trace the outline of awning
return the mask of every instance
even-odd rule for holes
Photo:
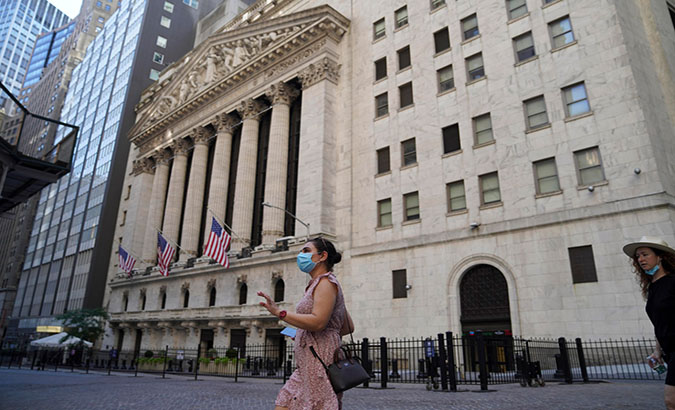
[[[81,339],[73,336],[70,336],[65,340],[61,343],[61,339],[67,335],[67,333],[63,332],[61,333],[55,334],[44,338],[32,341],[29,345],[36,347],[65,347],[78,344],[80,343]],[[82,341],[87,347],[91,347],[93,343],[86,341]]]

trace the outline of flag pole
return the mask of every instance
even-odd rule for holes
[[[160,229],[156,228],[155,228],[166,240],[170,242],[174,245],[179,249],[182,251],[184,251],[184,249],[182,247],[172,240],[167,237]]]
[[[238,235],[237,235],[235,231],[223,221],[221,221],[215,213],[207,206],[207,209],[212,215],[216,220],[219,223],[224,227],[230,230],[231,234],[240,241],[242,242],[246,242]]]
[[[124,249],[132,256],[135,257],[137,261],[143,260],[140,257],[129,250],[128,249]],[[115,241],[118,242],[119,246],[121,247],[123,246],[122,242],[116,239]]]

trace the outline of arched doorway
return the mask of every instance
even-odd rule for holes
[[[478,330],[489,331],[506,331],[510,333],[511,323],[507,282],[503,274],[495,267],[485,264],[480,264],[469,269],[462,278],[460,284],[460,301],[462,333]]]

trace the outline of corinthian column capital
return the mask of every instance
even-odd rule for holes
[[[208,144],[208,141],[210,137],[210,134],[205,128],[201,127],[196,127],[192,129],[191,136],[193,140],[195,145],[200,144]]]
[[[327,79],[336,84],[338,83],[340,65],[328,57],[324,57],[323,59],[316,63],[311,64],[306,68],[300,71],[299,75],[303,89],[310,87],[322,80]]]
[[[172,150],[174,155],[187,155],[188,150],[191,148],[188,140],[184,138],[178,138],[178,139],[172,142],[170,146],[171,150]]]
[[[143,173],[154,174],[154,166],[152,159],[148,157],[140,158],[133,161],[132,170],[132,175],[137,176]]]
[[[292,86],[282,82],[272,85],[269,90],[265,93],[269,97],[273,104],[278,104],[280,103],[288,105],[299,95],[299,90]]]
[[[243,120],[253,118],[266,108],[265,104],[259,101],[250,98],[241,102],[238,110]]]
[[[240,122],[237,118],[231,115],[227,114],[219,114],[214,117],[211,123],[216,129],[217,133],[226,132],[232,132],[232,128],[236,126]]]
[[[171,159],[171,154],[167,149],[163,148],[162,148],[155,151],[152,156],[154,158],[155,162],[157,165],[161,164],[165,165],[168,164],[170,157]]]

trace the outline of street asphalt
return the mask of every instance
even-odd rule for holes
[[[140,409],[144,410],[228,409],[246,410],[273,409],[274,400],[281,386],[281,380],[240,379],[236,384],[232,378],[200,376],[198,382],[189,377],[171,375],[162,380],[161,375],[114,373],[110,376],[100,372],[81,373],[67,370],[51,371],[36,371],[2,368],[0,372],[0,409],[16,410],[63,409]],[[345,393],[343,409],[523,409],[663,409],[663,381],[613,381],[587,384],[576,383],[571,385],[548,383],[545,387],[523,388],[516,384],[490,386],[491,392],[478,392],[480,386],[460,386],[464,391],[455,393],[427,391],[424,385],[391,384],[389,389],[367,388],[355,388]]]

